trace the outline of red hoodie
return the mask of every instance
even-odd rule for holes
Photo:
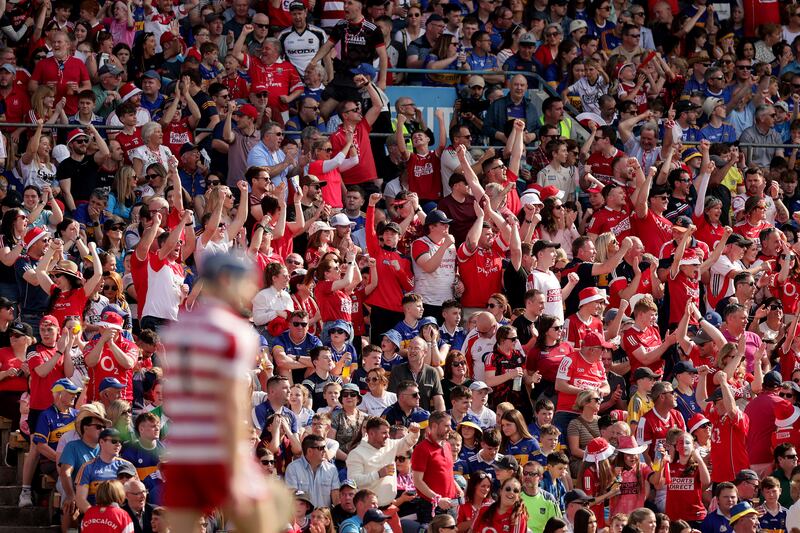
[[[377,265],[378,279],[380,290],[373,291],[367,298],[366,303],[391,311],[402,312],[402,300],[404,293],[413,290],[413,274],[410,260],[396,250],[381,246],[375,230],[374,217],[375,208],[369,205],[366,215],[366,239],[367,249],[370,255],[375,258]],[[398,271],[392,264],[396,260],[400,267]]]

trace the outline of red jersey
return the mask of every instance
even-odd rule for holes
[[[660,259],[664,259],[674,255],[677,245],[673,239],[663,244],[657,256]],[[696,247],[692,248],[698,255],[702,262],[709,257],[711,252],[707,245],[701,241],[696,241]]]
[[[530,372],[540,371],[543,380],[551,382],[555,382],[559,367],[565,357],[576,352],[567,342],[560,342],[560,343],[548,349],[533,348],[527,353],[526,360],[526,369]]]
[[[569,355],[564,357],[558,369],[557,375],[557,379],[563,379],[569,384],[582,390],[599,390],[606,381],[606,376],[605,369],[601,360],[594,363],[589,362],[578,352],[574,352]],[[560,392],[558,395],[557,411],[564,411],[572,413],[577,413],[573,408],[577,395]]]
[[[625,277],[620,276],[613,279],[609,285],[609,304],[608,308],[618,308],[620,301],[620,292],[629,286],[631,281]],[[652,294],[652,277],[653,271],[657,266],[651,265],[646,271],[642,273],[636,294]]]
[[[667,283],[669,292],[669,301],[670,305],[669,314],[669,324],[678,324],[686,311],[686,305],[689,300],[693,301],[696,306],[700,309],[700,301],[699,280],[693,280],[679,270],[675,278],[668,277]],[[689,319],[689,324],[694,325],[699,324],[693,315]]]
[[[600,487],[599,482],[599,477],[596,471],[596,468],[593,464],[585,469],[581,478],[580,483],[583,491],[590,496],[599,496],[606,491],[607,487]],[[605,527],[604,519],[605,515],[604,509],[606,504],[606,500],[601,503],[590,507],[597,519],[597,524],[599,528]]]
[[[364,117],[355,128],[353,139],[353,145],[359,157],[359,164],[341,173],[345,185],[354,185],[374,181],[377,177],[377,172],[372,151],[369,137],[372,127]],[[334,154],[340,153],[346,143],[346,135],[342,126],[329,137]]]
[[[0,348],[0,371],[7,371],[12,368],[21,369],[23,361],[16,357],[11,347]],[[9,391],[24,392],[28,390],[28,381],[27,377],[21,376],[10,377],[10,376],[0,382],[0,391]]]
[[[266,85],[268,89],[268,105],[273,111],[273,120],[283,112],[288,111],[288,104],[281,101],[280,96],[287,96],[292,92],[303,87],[301,80],[295,67],[287,61],[279,60],[270,65],[265,65],[260,59],[244,54],[243,68],[247,69],[253,85],[260,82]]]
[[[50,313],[57,319],[59,324],[65,325],[66,317],[71,316],[83,317],[84,311],[88,298],[83,287],[79,287],[65,292],[60,292],[53,302]],[[55,284],[51,286],[50,293],[52,297],[52,291],[57,289]]]
[[[367,298],[367,303],[392,311],[402,312],[402,298],[404,293],[412,290],[414,281],[413,270],[409,259],[398,251],[381,246],[375,230],[374,218],[376,209],[370,205],[367,209],[365,227],[367,249],[370,255],[375,258],[379,282],[382,290],[375,290]]]
[[[132,402],[133,398],[132,376],[133,372],[132,368],[126,369],[120,366],[107,342],[101,353],[100,359],[96,365],[88,368],[89,380],[87,387],[87,401],[93,401],[98,398],[99,386],[103,379],[110,377],[116,379],[126,387],[122,392],[121,399]],[[118,348],[135,361],[138,357],[139,350],[136,344],[119,335],[115,343]],[[100,339],[99,335],[87,343],[84,349],[84,355],[88,354],[97,344]]]
[[[709,249],[713,249],[718,241],[723,237],[725,227],[720,224],[715,225],[709,222],[703,214],[699,216],[693,216],[692,218],[697,230],[693,235],[697,240],[707,245]]]
[[[773,282],[770,286],[770,292],[775,296],[779,298],[782,304],[784,313],[791,315],[796,314],[798,310],[798,303],[800,303],[800,278],[791,274],[784,282],[780,283],[775,275]]]
[[[66,377],[64,372],[63,355],[57,355],[55,347],[49,348],[41,344],[37,344],[33,351],[29,351],[27,360],[30,372],[30,409],[41,410],[46,409],[53,404],[53,396],[51,390],[53,384],[59,379]],[[51,371],[44,377],[40,377],[35,371],[37,367],[47,362],[53,357],[57,357],[59,360]]]
[[[616,160],[626,155],[621,151],[616,148],[614,154],[607,158],[601,151],[593,152],[589,157],[586,164],[591,166],[591,171],[592,175],[605,185],[614,183],[613,170],[613,165]]]
[[[647,216],[641,220],[634,212],[631,216],[631,226],[634,234],[638,236],[642,241],[646,253],[657,255],[664,244],[672,239],[672,223],[663,216],[655,214],[652,210],[648,210]]]
[[[631,221],[627,212],[623,210],[617,211],[605,206],[595,213],[587,233],[599,235],[606,232],[611,232],[619,239],[625,238],[631,229]]]
[[[333,281],[321,280],[316,283],[314,294],[319,306],[321,315],[321,320],[325,322],[341,319],[351,322],[352,304],[350,296],[340,289],[335,291],[332,289]]]
[[[755,225],[750,223],[745,220],[734,225],[733,230],[736,233],[754,241],[754,243],[758,248],[760,245],[760,241],[759,236],[761,231],[768,228],[772,228],[773,226],[767,222],[763,221]]]
[[[420,200],[437,201],[442,197],[441,162],[439,157],[434,151],[429,151],[425,156],[415,153],[411,154],[407,163],[408,189],[412,192],[417,193]]]
[[[116,504],[105,507],[95,505],[88,509],[81,522],[81,531],[84,533],[133,533],[134,526],[129,514]]]
[[[800,445],[800,423],[796,421],[792,426],[781,428],[777,426],[771,438],[771,445],[770,449],[774,450],[779,445],[783,443],[789,443],[797,449]]]
[[[165,403],[170,406],[169,415],[171,420],[169,442],[170,464],[193,465],[226,465],[231,461],[224,424],[219,419],[224,415],[220,410],[230,392],[224,385],[234,379],[242,386],[258,349],[257,338],[250,324],[232,312],[228,307],[209,299],[194,309],[181,315],[181,320],[164,330],[163,339],[167,352],[177,359],[170,365],[164,387]],[[223,479],[212,478],[207,481],[224,483]]]
[[[116,135],[115,140],[120,143],[122,149],[124,154],[126,164],[131,164],[130,154],[131,154],[133,150],[144,144],[141,137],[141,127],[136,127],[133,133],[129,134],[121,131]]]
[[[351,314],[352,320],[353,336],[361,336],[366,334],[366,327],[364,309],[364,302],[366,298],[365,291],[365,283],[361,282],[351,294]]]
[[[72,56],[61,62],[52,56],[41,60],[37,63],[30,79],[37,81],[39,85],[55,84],[55,101],[57,102],[62,98],[66,98],[65,112],[68,116],[76,114],[78,110],[77,102],[79,89],[68,89],[67,82],[75,82],[79,85],[90,80],[86,65],[80,60]]]
[[[713,404],[709,403],[704,414],[712,424],[711,435],[711,449],[710,456],[713,467],[711,477],[713,482],[718,482],[732,481],[740,470],[750,468],[750,463],[746,443],[746,436],[749,430],[749,418],[736,407],[733,412],[721,417],[715,409]]]
[[[676,462],[670,464],[671,482],[667,485],[665,513],[673,520],[702,521],[705,517],[707,512],[702,499],[703,488],[700,479],[699,468],[695,467],[693,472],[689,472],[686,466]]]
[[[280,28],[286,28],[292,26],[292,18],[289,10],[289,6],[293,0],[281,0],[278,7],[273,6],[272,2],[267,3],[267,13],[270,25],[276,26]],[[303,2],[306,6],[307,6],[307,2]]]
[[[508,247],[501,237],[497,237],[490,248],[477,247],[474,251],[469,251],[464,242],[457,248],[457,256],[459,273],[464,284],[465,290],[460,301],[464,307],[475,307],[484,308],[491,294],[502,291],[502,265]]]
[[[640,331],[635,324],[625,331],[622,340],[622,346],[630,362],[632,374],[640,367],[646,366],[660,376],[663,376],[664,366],[663,358],[649,364],[643,364],[634,354],[639,348],[643,349],[646,354],[658,348],[662,343],[659,331],[655,326],[649,326]]]
[[[800,354],[790,348],[788,351],[779,350],[780,356],[779,363],[781,371],[781,374],[783,381],[790,381],[792,373],[797,369],[800,368]]]
[[[604,335],[602,320],[595,316],[591,316],[587,322],[584,322],[576,312],[566,319],[562,328],[566,331],[566,340],[577,350],[581,349],[583,340],[588,332],[593,331],[598,332],[601,336]]]
[[[139,318],[143,316],[141,312],[144,308],[146,300],[148,287],[148,256],[150,255],[149,251],[144,260],[139,260],[136,253],[131,254],[131,273],[132,279],[136,293],[137,305],[139,312]]]
[[[520,515],[515,521],[512,516],[513,507],[509,509],[506,513],[495,512],[490,522],[486,512],[489,506],[484,506],[480,508],[470,530],[475,533],[526,533],[528,520],[527,513],[524,504]]]
[[[224,76],[222,83],[229,89],[229,94],[232,100],[245,99],[245,100],[249,99],[250,88],[247,81],[237,73],[232,76]]]
[[[13,84],[7,96],[3,97],[0,93],[0,100],[5,106],[5,121],[8,123],[25,123],[28,113],[31,109],[30,102],[27,92],[22,85]],[[4,127],[3,131],[9,133],[16,128],[11,127]]]
[[[637,428],[637,438],[638,442],[649,442],[647,451],[650,457],[654,459],[656,446],[663,443],[665,444],[667,432],[671,429],[677,427],[686,430],[685,422],[680,412],[675,409],[671,409],[666,418],[662,418],[655,409],[651,409],[641,418]]]
[[[180,148],[186,143],[193,143],[194,138],[192,129],[189,125],[189,116],[182,117],[177,122],[171,121],[164,129],[164,143],[180,162]]]

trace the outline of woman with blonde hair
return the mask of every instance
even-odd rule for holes
[[[331,512],[328,507],[319,507],[313,510],[310,517],[311,525],[310,531],[314,531],[318,533],[335,533],[334,524]]]
[[[99,524],[103,524],[102,529],[106,531],[133,531],[133,524],[130,515],[120,507],[124,503],[126,498],[123,484],[117,480],[109,480],[99,483],[96,494],[96,504],[88,509],[81,522],[83,531],[96,531]]]
[[[40,85],[31,97],[31,107],[28,118],[31,124],[38,124],[39,120],[42,120],[44,124],[51,124],[55,123],[68,124],[69,120],[64,111],[64,107],[67,99],[63,98],[55,103],[55,91],[47,85]],[[49,130],[50,134],[55,135],[57,130]]]
[[[487,311],[492,314],[499,325],[509,325],[510,321],[511,307],[507,297],[501,293],[494,293],[489,297],[487,305]]]
[[[215,185],[207,189],[204,196],[205,200],[205,212],[210,213],[214,212],[218,205],[222,202],[222,221],[229,224],[233,219],[231,213],[234,206],[233,195],[230,188],[226,185]],[[220,190],[224,191],[222,195],[216,192]]]
[[[602,398],[596,390],[583,390],[577,396],[573,408],[579,413],[578,417],[570,422],[567,429],[567,439],[571,470],[574,478],[576,476],[581,465],[585,454],[586,446],[592,439],[601,436],[598,424],[599,416],[599,409]]]
[[[619,250],[620,246],[619,242],[614,234],[610,232],[606,232],[598,235],[594,242],[596,250],[595,262],[602,263],[606,262],[611,257]],[[601,288],[608,287],[610,283],[610,275],[600,275],[598,279],[597,287]]]
[[[108,196],[107,211],[126,220],[130,218],[132,208],[136,201],[135,189],[137,180],[135,171],[133,167],[129,165],[124,165],[117,170],[112,185],[110,193]]]
[[[123,442],[130,442],[132,439],[132,413],[130,403],[124,400],[113,400],[106,410],[106,416],[111,422],[111,426],[119,431]]]
[[[52,194],[57,195],[59,190],[56,181],[56,167],[51,158],[51,154],[53,146],[53,139],[49,133],[42,134],[44,120],[38,119],[36,128],[27,145],[26,150],[19,159],[14,169],[24,187],[34,185],[43,191],[46,186],[55,189]]]

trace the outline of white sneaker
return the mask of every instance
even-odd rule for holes
[[[23,490],[20,494],[18,506],[21,508],[27,507],[31,507],[33,505],[31,492],[28,489],[27,491]]]

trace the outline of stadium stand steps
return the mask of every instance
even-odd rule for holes
[[[0,463],[0,533],[47,533],[60,531],[60,527],[54,524],[54,503],[53,499],[55,480],[51,478],[44,478],[43,487],[35,491],[34,507],[21,509],[17,506],[21,487],[21,474],[24,457],[28,450],[28,443],[16,432],[11,432],[11,421],[0,417],[0,443],[4,461]]]

